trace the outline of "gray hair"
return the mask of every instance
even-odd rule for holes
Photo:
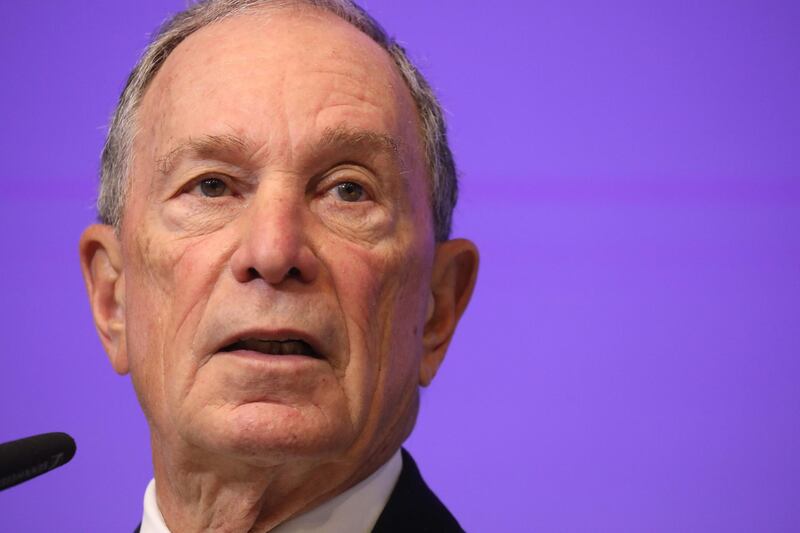
[[[133,139],[136,133],[135,115],[149,85],[171,52],[188,36],[205,26],[258,7],[284,7],[304,4],[331,12],[360,30],[387,51],[398,68],[413,97],[420,118],[427,163],[431,177],[431,198],[435,239],[441,242],[449,238],[458,188],[456,167],[447,139],[446,126],[442,109],[428,82],[413,64],[402,46],[389,36],[377,21],[362,8],[350,0],[204,0],[196,3],[169,19],[160,29],[129,76],[114,113],[102,155],[100,186],[97,205],[100,221],[120,228],[123,207],[129,186],[127,176],[131,167]]]

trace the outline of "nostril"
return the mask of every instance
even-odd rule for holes
[[[256,267],[251,267],[246,270],[246,279],[240,281],[246,282],[253,281],[259,279],[264,279],[269,281]],[[296,267],[291,267],[286,273],[283,279],[290,278],[302,281],[302,274],[300,269]]]

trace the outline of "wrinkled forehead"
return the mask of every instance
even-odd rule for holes
[[[290,151],[331,129],[344,127],[387,135],[396,139],[410,164],[421,164],[423,151],[419,118],[411,95],[390,55],[368,36],[335,15],[319,9],[294,7],[259,11],[237,15],[205,27],[192,34],[171,53],[147,90],[137,115],[138,133],[133,150],[148,161],[158,160],[187,138],[203,135],[235,135]]]

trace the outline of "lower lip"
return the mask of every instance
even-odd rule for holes
[[[265,354],[261,352],[246,350],[234,350],[236,351],[218,352],[214,357],[227,356],[232,356],[243,359],[250,360],[256,363],[275,365],[310,365],[324,362],[324,359],[314,357],[301,354],[287,354],[283,355]]]

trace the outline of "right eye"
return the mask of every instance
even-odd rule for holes
[[[224,196],[231,195],[231,191],[226,183],[223,179],[214,177],[209,177],[204,179],[203,179],[196,184],[194,188],[203,196],[211,198],[215,198]]]

